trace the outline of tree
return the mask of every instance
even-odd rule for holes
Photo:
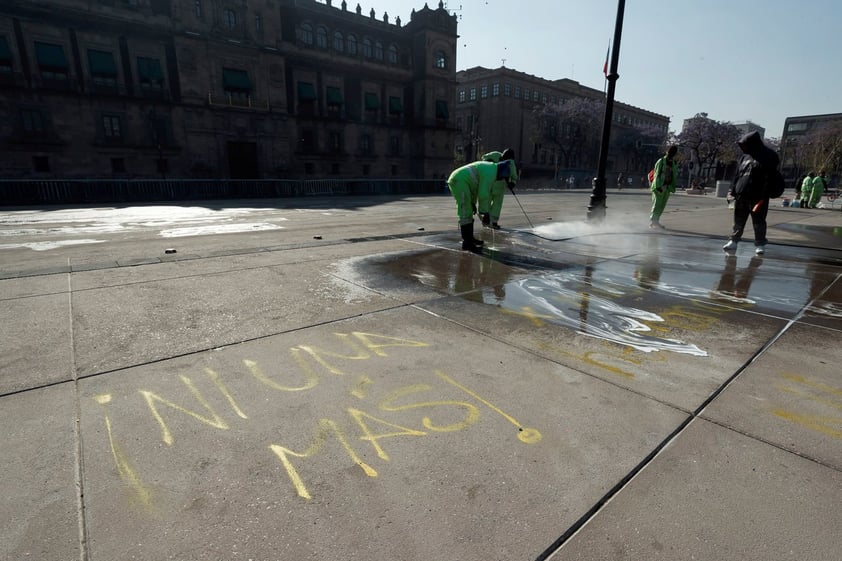
[[[614,150],[622,156],[625,163],[625,172],[644,171],[644,173],[649,170],[660,155],[664,153],[665,134],[660,128],[650,125],[624,127],[615,125],[612,131],[612,143]]]
[[[557,167],[573,168],[595,166],[598,155],[604,106],[604,101],[600,99],[578,98],[571,98],[555,104],[546,104],[536,107],[533,111],[533,133],[531,137],[534,143],[553,150],[557,157]]]
[[[806,135],[801,142],[803,149],[803,158],[807,169],[817,172],[824,170],[831,176],[837,176],[842,168],[842,122],[829,122],[817,126]]]
[[[688,120],[683,129],[675,138],[687,154],[689,161],[693,163],[697,174],[709,178],[712,171],[716,179],[717,163],[728,163],[736,160],[738,155],[736,143],[740,136],[740,130],[729,122],[721,122],[708,118],[708,113],[699,113],[694,117]]]

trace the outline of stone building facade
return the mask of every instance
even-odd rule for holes
[[[452,167],[454,134],[452,103],[455,98],[456,20],[442,5],[413,11],[408,22],[329,0],[6,0],[0,6],[0,177],[267,178],[445,177]]]
[[[548,80],[502,66],[495,69],[476,67],[458,72],[455,104],[456,148],[457,158],[469,160],[491,150],[501,150],[506,147],[514,149],[519,163],[529,177],[550,177],[559,172],[557,155],[553,153],[553,148],[542,141],[536,127],[534,115],[542,106],[553,105],[575,98],[602,101],[606,98],[604,93],[569,79]],[[668,117],[616,101],[613,112],[612,139],[616,139],[625,131],[644,130],[659,142],[666,141],[670,121]],[[647,172],[651,166],[651,156],[658,153],[656,146],[632,146],[630,150],[622,150],[614,143],[609,154],[609,171]],[[589,175],[596,169],[595,162],[573,162],[572,167],[586,169]],[[597,129],[601,129],[603,115],[600,115]]]
[[[781,170],[786,180],[793,185],[799,184],[804,175],[811,171],[818,173],[822,167],[829,175],[832,185],[837,185],[838,179],[842,171],[842,160],[831,147],[842,145],[842,113],[792,116],[786,118],[780,144]]]

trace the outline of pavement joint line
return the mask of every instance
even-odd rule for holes
[[[76,482],[77,519],[80,561],[88,561],[88,530],[85,500],[85,488],[84,483],[85,477],[83,444],[81,424],[82,409],[78,374],[73,315],[73,302],[72,279],[70,272],[66,273],[67,287],[68,315],[69,326],[70,366],[73,391],[74,411],[74,438],[75,442],[74,453],[74,474]]]

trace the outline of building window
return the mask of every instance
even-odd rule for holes
[[[347,53],[352,56],[356,56],[358,51],[357,46],[357,39],[355,35],[349,34],[347,38]]]
[[[33,156],[32,160],[33,162],[33,168],[35,172],[45,173],[46,172],[50,172],[49,156]]]
[[[466,91],[464,90],[460,90],[458,94],[458,99],[459,103],[464,103],[466,100]]]
[[[391,167],[391,175],[393,176],[397,176],[398,174],[398,166],[394,164],[392,164]]]
[[[382,43],[380,41],[376,41],[374,47],[374,58],[379,61],[382,61],[384,56]]]
[[[499,83],[493,83],[492,88],[492,96],[496,97],[499,96],[500,92],[500,87]]]
[[[137,57],[137,68],[140,87],[144,90],[162,90],[164,83],[163,73],[159,59],[144,57]]]
[[[449,111],[447,101],[443,100],[437,100],[435,105],[436,109],[436,119],[445,121],[449,119]]]
[[[460,131],[463,131],[463,122],[462,117],[457,117],[456,120],[456,129]],[[457,145],[457,150],[458,152],[459,148]]]
[[[362,155],[371,155],[373,152],[373,147],[372,140],[371,136],[367,134],[363,134],[360,138],[359,150]]]
[[[533,90],[533,100],[534,102],[538,102],[540,98],[540,94],[538,90],[536,89],[537,90]]]
[[[231,103],[237,102],[242,103],[247,103],[253,88],[252,84],[249,79],[247,71],[227,68],[223,68],[223,90]]]
[[[309,162],[305,163],[305,175],[310,175],[314,174],[315,170],[315,166],[312,162]]]
[[[116,86],[118,73],[112,52],[89,49],[87,52],[90,72],[94,84],[109,86]]]
[[[329,142],[329,150],[333,153],[337,153],[341,152],[343,144],[342,132],[338,131],[330,131],[328,140]]]
[[[529,101],[530,96],[530,92],[531,93],[529,88],[524,88],[523,92],[524,92],[523,98],[525,101]]]
[[[808,127],[807,123],[801,122],[803,123],[792,123],[787,126],[787,132],[801,132],[806,131]]]
[[[308,45],[313,45],[314,39],[312,26],[307,23],[302,23],[298,31],[299,39],[303,44]]]
[[[365,176],[369,176],[370,174],[370,164],[363,164],[362,167],[362,175]]]
[[[401,150],[401,138],[398,136],[391,136],[389,142],[389,156],[400,156]]]
[[[326,89],[326,103],[328,115],[334,117],[339,117],[344,101],[341,89],[337,87],[328,86]]]
[[[512,93],[512,89],[511,84],[505,82],[504,87],[504,96],[510,97]]]
[[[66,80],[68,76],[68,62],[62,46],[53,44],[39,42],[35,41],[35,50],[36,58],[42,78],[60,80]]]
[[[118,174],[125,173],[126,171],[124,158],[114,157],[116,158],[111,158],[111,167],[112,173]]]
[[[13,60],[12,54],[5,36],[0,36],[0,72],[12,72],[13,68],[12,64]]]
[[[488,87],[487,85],[483,85],[482,87],[481,85],[480,96],[483,100],[484,99],[488,98]]]
[[[235,28],[237,24],[237,19],[236,12],[228,7],[223,10],[223,24],[226,28],[231,29]]]
[[[262,17],[259,13],[254,16],[255,30],[258,33],[262,32]]]
[[[372,44],[371,39],[365,38],[363,39],[362,50],[363,56],[368,59],[372,58],[373,51],[372,50]]]
[[[476,101],[477,97],[476,87],[472,87],[469,91],[469,97],[470,101]]]
[[[202,18],[202,4],[201,0],[194,0],[194,12],[195,16],[198,20]]]
[[[364,93],[364,108],[367,112],[371,111],[375,112],[379,110],[380,106],[380,101],[378,95],[375,93],[369,92]]]
[[[439,50],[435,53],[435,57],[434,59],[435,63],[435,67],[439,69],[447,69],[447,57],[444,51]]]
[[[398,48],[394,45],[390,45],[388,49],[388,62],[392,64],[398,64]]]
[[[108,140],[113,141],[122,139],[122,129],[120,116],[114,115],[106,115],[102,117],[103,133],[104,137]]]
[[[323,49],[327,49],[328,45],[327,34],[327,30],[324,26],[319,26],[316,30],[316,47]]]
[[[44,115],[39,109],[21,109],[20,112],[21,125],[24,133],[31,136],[40,136],[44,134],[46,130]]]
[[[313,84],[308,82],[297,82],[298,106],[298,114],[304,116],[313,116],[315,113],[315,107],[317,98],[315,88]]]
[[[396,96],[389,96],[389,115],[399,115],[403,113],[403,109],[402,102],[401,98]]]
[[[514,91],[514,98],[517,99],[521,99],[521,86],[515,86]]]
[[[335,52],[342,53],[345,51],[345,44],[343,34],[338,31],[333,34],[333,48]]]

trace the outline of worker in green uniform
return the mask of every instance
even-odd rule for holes
[[[677,152],[677,146],[669,146],[666,154],[657,160],[654,167],[654,175],[650,187],[653,203],[650,216],[650,228],[655,229],[665,229],[660,223],[660,218],[665,208],[671,193],[675,192],[679,173],[678,166],[674,159]]]
[[[812,171],[802,180],[800,191],[799,208],[807,208],[808,206],[812,188],[812,182],[815,177],[816,173]]]
[[[513,162],[507,160],[499,163],[479,161],[458,168],[451,173],[447,181],[449,190],[456,200],[457,206],[457,212],[462,240],[462,249],[476,253],[481,253],[483,242],[473,237],[473,215],[477,213],[477,203],[489,206],[491,186],[498,180],[512,180]]]
[[[482,200],[479,201],[479,212],[483,226],[495,229],[499,229],[499,220],[502,208],[504,195],[507,183],[504,179],[496,182],[492,185],[490,192],[490,200],[488,206],[484,205]],[[490,152],[482,156],[482,161],[495,162],[499,162],[509,160],[513,169],[511,172],[511,177],[518,177],[516,165],[514,162],[514,151],[510,148],[506,148],[503,152],[495,151]]]
[[[821,170],[812,181],[808,207],[811,208],[816,208],[819,203],[824,192],[827,186],[826,170]]]

